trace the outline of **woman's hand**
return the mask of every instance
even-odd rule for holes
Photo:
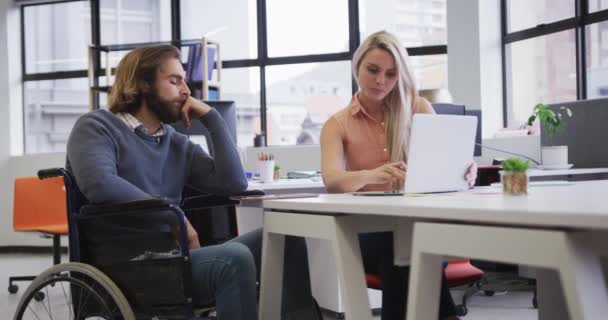
[[[391,183],[395,189],[402,189],[405,180],[405,176],[407,165],[402,161],[398,161],[383,165],[374,169],[369,171],[368,180],[369,178],[368,184],[382,184]]]
[[[468,168],[466,173],[465,174],[464,178],[468,183],[469,187],[473,187],[475,184],[475,180],[476,182],[478,168],[476,162],[472,162]]]

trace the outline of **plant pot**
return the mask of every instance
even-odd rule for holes
[[[543,146],[541,149],[541,156],[542,164],[546,166],[552,165],[553,166],[557,165],[566,166],[568,165],[568,146]]]
[[[501,181],[504,193],[512,195],[525,195],[528,193],[529,177],[527,172],[506,171],[501,171]]]

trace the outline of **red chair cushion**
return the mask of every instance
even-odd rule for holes
[[[479,280],[483,277],[483,271],[477,268],[471,264],[469,260],[457,260],[455,261],[450,261],[445,269],[445,274],[447,281],[448,287],[453,287],[460,286],[472,283]]]
[[[382,286],[382,282],[379,276],[378,275],[366,273],[366,281],[368,288],[377,289],[377,290],[381,290]]]
[[[450,288],[469,284],[479,280],[483,277],[483,271],[472,265],[469,260],[457,260],[449,262],[445,269],[445,275],[447,280],[447,284]],[[382,281],[378,275],[366,273],[366,283],[369,288],[381,290],[382,286]]]

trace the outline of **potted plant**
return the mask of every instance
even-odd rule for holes
[[[529,167],[529,161],[524,161],[520,159],[516,158],[510,158],[502,162],[501,180],[503,188],[503,192],[513,195],[520,195],[527,194],[529,177],[528,176],[527,171]]]
[[[572,113],[570,109],[564,106],[555,111],[550,109],[547,105],[540,103],[533,108],[533,113],[528,119],[527,123],[530,127],[537,118],[542,123],[542,127],[547,137],[548,146],[542,146],[541,153],[542,166],[548,168],[563,168],[568,167],[568,146],[554,146],[552,141],[553,135],[563,130],[565,123],[564,112],[568,117],[572,117]]]
[[[281,166],[275,165],[274,168],[274,172],[273,176],[274,180],[279,180],[281,176],[280,167]]]

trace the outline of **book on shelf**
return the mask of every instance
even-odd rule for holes
[[[186,71],[188,80],[193,81],[202,81],[202,45],[196,45],[190,48],[188,56],[187,69]],[[215,60],[216,48],[212,46],[207,46],[207,64],[208,68],[207,73],[207,80],[211,80],[213,75],[213,71],[216,66]]]

